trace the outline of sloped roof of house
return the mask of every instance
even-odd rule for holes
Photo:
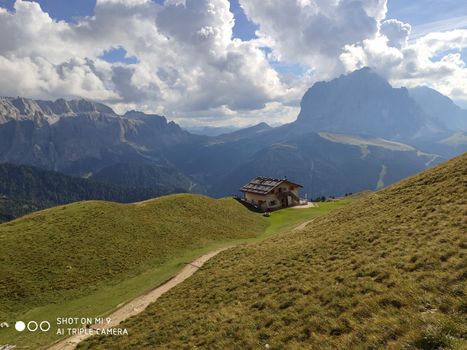
[[[284,182],[288,182],[289,183],[297,186],[302,187],[302,186],[291,181],[287,179],[278,179],[266,177],[256,177],[249,182],[240,189],[240,191],[253,193],[260,194],[267,194],[280,184]]]

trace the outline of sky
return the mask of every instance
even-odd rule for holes
[[[368,65],[395,85],[409,87],[424,85],[434,88],[467,108],[467,5],[464,0],[241,0],[16,0],[0,0],[0,96],[21,96],[40,99],[73,98],[87,98],[108,104],[118,112],[134,109],[163,115],[184,125],[245,126],[264,121],[273,125],[293,121],[298,113],[301,96],[317,81],[332,79]]]

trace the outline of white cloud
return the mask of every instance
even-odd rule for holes
[[[459,53],[449,52],[467,47],[467,30],[454,30],[446,32],[431,33],[403,45],[396,41],[390,40],[381,32],[376,38],[365,40],[360,45],[348,45],[340,58],[349,71],[365,66],[370,66],[388,78],[394,85],[410,87],[421,85],[429,86],[457,100],[467,100],[467,68]],[[393,37],[403,38],[404,43],[405,34],[398,35],[391,32]],[[405,31],[401,25],[401,31]]]
[[[406,46],[408,42],[409,35],[411,31],[411,27],[410,24],[401,22],[401,21],[394,19],[390,19],[382,22],[380,28],[380,33],[388,39],[388,46],[392,47],[401,48]]]
[[[150,0],[97,0],[97,2],[99,5],[108,4],[117,4],[131,7],[132,6],[144,4],[146,4],[150,2]]]
[[[234,20],[227,0],[194,0],[166,2],[165,7],[146,0],[123,1],[119,0],[98,0],[94,16],[80,19],[76,24],[55,21],[42,11],[38,3],[17,0],[14,13],[0,10],[0,33],[11,33],[0,37],[1,80],[0,95],[23,95],[36,98],[81,97],[92,98],[109,103],[121,111],[127,108],[139,108],[166,114],[172,117],[211,113],[214,118],[217,111],[233,111],[239,115],[252,115],[248,111],[265,109],[271,101],[285,101],[290,94],[298,92],[282,82],[278,73],[271,67],[265,54],[255,43],[231,39]],[[99,58],[104,52],[117,47],[124,47],[129,56],[135,56],[138,60],[136,64],[108,63]]]
[[[412,36],[411,34],[412,39],[416,39],[420,37],[428,34],[432,32],[436,32],[451,31],[457,29],[463,29],[467,28],[467,16],[455,16],[447,19],[439,20],[421,24],[413,27],[412,30]]]
[[[467,47],[465,31],[434,33],[410,41],[410,26],[397,20],[386,20],[386,0],[240,0],[247,16],[259,26],[258,39],[247,41],[232,38],[234,19],[228,0],[166,0],[164,6],[149,0],[97,0],[94,16],[83,18],[74,23],[53,20],[36,2],[16,0],[14,13],[0,9],[0,95],[19,95],[36,98],[85,97],[108,103],[117,110],[135,109],[162,114],[178,120],[194,118],[206,122],[249,124],[262,120],[271,122],[292,121],[302,94],[316,79],[331,78],[345,71],[368,65],[375,68],[395,83],[407,85],[424,84],[432,86],[457,99],[467,99],[466,68],[459,54],[451,51],[443,55],[444,51]],[[121,47],[129,56],[138,58],[136,63],[109,63],[100,58],[104,52]],[[283,64],[300,64],[306,73],[299,75],[282,74],[275,70],[272,61],[279,61]],[[261,47],[270,47],[270,54]]]
[[[70,98],[79,96],[86,98],[100,100],[108,100],[118,97],[113,91],[106,89],[103,82],[99,76],[95,71],[91,62],[87,62],[82,59],[72,59],[59,65],[54,65],[42,57],[35,57],[35,58],[11,56],[7,57],[0,55],[0,79],[1,95],[6,96],[26,96],[34,98],[46,98],[51,96],[58,97],[65,97]]]
[[[260,39],[269,44],[273,51],[273,56],[280,60],[305,65],[318,71],[318,77],[331,77],[342,71],[342,65],[338,58],[344,46],[358,43],[365,39],[374,37],[378,31],[378,21],[384,18],[387,10],[386,0],[353,1],[349,0],[334,1],[322,0],[293,0],[289,1],[275,0],[246,0],[241,2],[246,14],[251,20],[259,25],[258,35]]]
[[[262,121],[274,126],[294,121],[299,113],[300,108],[297,106],[289,106],[279,102],[267,102],[261,112],[261,117],[258,121],[258,111],[254,110],[244,110],[241,114],[224,106],[205,111],[197,112],[197,119],[179,117],[174,120],[185,126],[228,126],[235,125],[239,127],[245,127],[257,122]],[[217,116],[216,119],[212,118],[213,114]]]

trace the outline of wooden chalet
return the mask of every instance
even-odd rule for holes
[[[251,204],[264,211],[269,210],[275,210],[281,208],[289,207],[302,204],[301,203],[299,195],[299,190],[302,186],[287,179],[279,179],[264,177],[256,177],[240,189],[243,194],[243,200]]]

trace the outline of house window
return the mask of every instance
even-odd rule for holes
[[[273,201],[270,201],[269,205],[271,206],[275,206],[276,205],[276,201],[275,200],[271,200]]]

